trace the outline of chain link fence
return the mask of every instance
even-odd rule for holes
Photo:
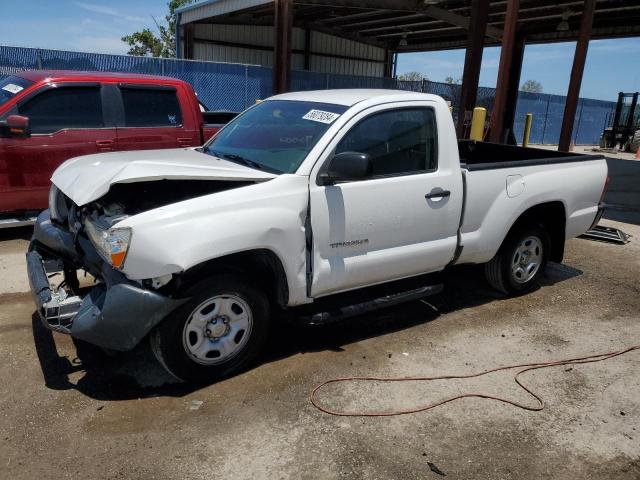
[[[170,76],[184,80],[192,84],[203,103],[213,110],[241,111],[256,101],[272,95],[271,67],[250,65],[89,53],[17,47],[0,46],[0,77],[22,70],[38,69],[59,70],[110,71]],[[316,90],[342,88],[391,88],[436,94],[451,102],[454,118],[459,114],[461,88],[460,84],[454,84],[426,81],[404,81],[388,78],[332,74],[304,71],[291,71],[291,90]],[[530,143],[545,144],[557,144],[559,138],[566,97],[540,93],[519,92],[514,129],[518,139],[522,138],[525,114],[533,113],[533,120]],[[615,110],[615,102],[580,98],[574,124],[573,140],[577,144],[597,144],[610,114]],[[491,110],[495,93],[493,88],[479,87],[476,104]]]

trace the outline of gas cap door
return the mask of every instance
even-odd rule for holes
[[[521,175],[518,174],[514,175],[508,175],[506,178],[506,189],[508,197],[513,198],[518,196],[524,191],[525,187],[525,183],[524,179]]]

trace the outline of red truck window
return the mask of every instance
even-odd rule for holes
[[[32,133],[37,134],[51,134],[63,129],[78,128],[99,128],[104,127],[100,94],[100,89],[96,87],[62,87],[44,91],[28,101],[19,107],[19,114],[29,117]]]
[[[172,89],[121,88],[124,107],[125,121],[125,126],[130,127],[176,127],[182,125],[182,116],[176,91]]]

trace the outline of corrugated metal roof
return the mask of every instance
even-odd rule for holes
[[[195,22],[204,19],[233,12],[266,4],[273,3],[273,0],[207,0],[182,7],[176,10],[176,13],[180,14],[180,24]]]
[[[292,4],[293,27],[306,27],[342,38],[402,52],[464,48],[467,43],[467,31],[471,14],[472,0],[450,0],[437,2],[413,0],[294,0]],[[527,39],[527,44],[567,41],[573,41],[577,39],[584,2],[573,0],[521,0],[518,12],[518,28]],[[274,0],[206,0],[180,9],[182,23],[230,23],[250,25],[273,25]],[[640,36],[640,0],[597,0],[591,39]],[[504,0],[491,0],[489,7],[489,28],[484,45],[499,45],[508,3]]]

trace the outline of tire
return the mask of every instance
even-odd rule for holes
[[[237,275],[226,274],[212,277],[195,285],[190,289],[191,299],[164,319],[150,334],[151,348],[156,358],[169,373],[180,380],[193,383],[211,382],[236,374],[249,364],[259,353],[266,340],[270,315],[269,302],[263,292]]]
[[[640,147],[640,130],[637,130],[633,136],[630,143],[630,152],[635,154],[638,150]]]
[[[485,275],[490,285],[495,289],[508,295],[518,295],[528,292],[537,287],[539,279],[546,267],[551,243],[548,234],[543,225],[529,225],[510,232],[500,249],[492,260],[485,265]]]

